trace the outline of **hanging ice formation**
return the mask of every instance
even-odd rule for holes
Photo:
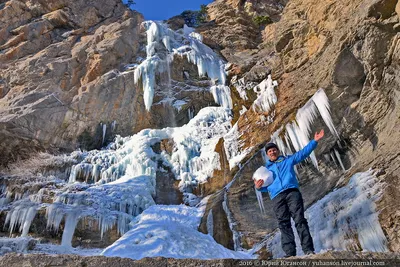
[[[239,132],[237,123],[235,123],[235,124],[231,129],[224,137],[224,149],[227,156],[229,162],[229,166],[231,170],[250,152],[251,148],[247,148],[242,151],[243,143],[240,139],[240,134]]]
[[[213,216],[212,210],[211,208],[207,217],[207,221],[206,225],[207,227],[207,231],[209,235],[213,236],[213,231],[214,227]]]
[[[339,163],[341,168],[342,168],[343,171],[345,171],[345,168],[340,157],[340,156],[339,152],[335,149],[334,150],[336,158],[337,159]]]
[[[241,97],[246,100],[247,98],[246,92],[252,85],[253,90],[257,93],[258,97],[254,102],[252,106],[253,110],[259,112],[264,112],[268,113],[272,110],[273,106],[277,101],[277,97],[274,91],[275,87],[278,85],[276,81],[273,81],[271,75],[268,75],[267,79],[263,80],[260,84],[254,86],[254,83],[250,83],[246,84],[245,83],[243,78],[238,80],[236,76],[231,81],[238,90]],[[240,142],[240,134],[237,127],[236,123],[224,138],[225,142],[224,143],[225,152],[228,157],[230,169],[232,169],[239,164],[242,159],[251,151],[252,147],[249,147],[243,150],[242,151],[243,143],[244,142]],[[265,119],[267,123],[271,123],[273,119],[273,112]],[[240,111],[240,115],[244,114],[247,110],[246,107],[242,106],[242,110]]]
[[[170,29],[164,24],[160,22],[148,21],[142,23],[146,29],[147,43],[146,49],[147,57],[135,70],[135,83],[138,83],[141,79],[144,92],[144,101],[146,109],[149,111],[153,102],[155,87],[155,78],[157,74],[168,70],[175,56],[186,57],[189,62],[197,65],[198,73],[200,77],[208,76],[215,84],[211,89],[215,102],[226,108],[232,108],[232,102],[230,94],[230,89],[226,84],[226,76],[224,68],[225,64],[215,53],[212,49],[202,43],[202,38],[200,34],[196,33],[190,28],[185,25],[183,29],[175,32]]]
[[[378,180],[373,171],[369,171],[353,175],[347,185],[330,193],[307,209],[305,213],[314,242],[316,252],[323,250],[347,250],[349,249],[373,252],[388,252],[387,240],[379,222],[378,214],[375,203],[379,200],[382,195],[385,184]],[[282,257],[285,253],[281,250],[280,239],[280,234],[279,232],[268,241],[268,246],[273,254],[274,258]],[[300,244],[296,238],[298,250],[301,254]]]
[[[231,85],[233,85],[239,94],[240,97],[244,100],[248,100],[247,93],[246,91],[255,87],[255,85],[253,82],[249,83],[246,83],[244,78],[240,78],[239,80],[237,75],[235,75],[231,80]]]
[[[261,213],[265,214],[265,208],[263,203],[263,199],[262,192],[259,191],[255,188],[254,187],[256,194],[257,199],[260,209]],[[266,162],[267,158],[266,152],[264,147],[261,151],[261,154],[264,162]]]
[[[52,204],[43,203],[43,189],[30,195],[15,195],[13,202],[7,206],[8,211],[6,221],[10,232],[19,231],[23,236],[27,235],[30,225],[38,210],[45,209],[47,218],[47,228],[57,231],[63,222],[62,247],[70,248],[75,229],[79,221],[88,220],[98,226],[101,237],[108,230],[115,227],[118,233],[122,235],[129,230],[128,226],[132,219],[154,204],[154,200],[156,181],[156,173],[159,161],[170,168],[180,182],[180,187],[183,192],[189,187],[194,186],[205,181],[212,176],[214,169],[220,168],[219,155],[215,151],[215,147],[221,137],[225,136],[230,129],[232,116],[230,110],[222,107],[208,107],[202,109],[188,124],[178,128],[168,128],[157,130],[146,129],[133,136],[123,138],[118,136],[106,149],[98,151],[81,152],[70,155],[77,158],[80,163],[74,165],[71,169],[68,182],[58,181],[51,189],[56,193]],[[153,151],[152,146],[164,139],[171,139],[174,143],[172,154],[163,153],[157,154]],[[12,198],[6,196],[1,199],[6,205]],[[7,188],[1,187],[2,196],[7,194]]]
[[[107,125],[106,123],[102,124],[104,123],[100,123],[100,124],[102,128],[102,146],[104,143],[107,129]]]
[[[228,201],[227,192],[225,189],[224,194],[224,201],[222,202],[222,206],[225,213],[231,230],[233,235],[234,249],[236,251],[240,251],[241,249],[240,240],[240,236],[238,231],[236,231],[236,223],[231,212],[228,207]],[[230,186],[228,183],[227,188],[231,187]]]
[[[274,88],[278,85],[277,82],[272,80],[271,75],[268,75],[268,79],[264,80],[252,90],[257,93],[258,96],[256,100],[254,101],[253,106],[253,110],[257,112],[257,108],[260,112],[269,112],[272,107],[277,101],[277,97],[274,91]]]
[[[283,128],[281,128],[271,136],[271,141],[277,144],[284,155],[292,152],[290,148],[292,146],[297,151],[298,151],[307,145],[310,141],[311,127],[312,124],[317,117],[319,113],[332,134],[339,139],[338,134],[334,126],[330,113],[329,101],[323,89],[319,89],[307,103],[301,108],[297,112],[295,121],[287,124],[285,127],[285,132],[284,140],[281,139]],[[318,163],[313,152],[310,157],[314,165],[318,168]]]
[[[29,231],[30,226],[37,212],[38,207],[38,203],[33,203],[27,200],[23,199],[23,200],[18,201],[18,205],[14,206],[12,210],[8,212],[6,218],[5,225],[9,225],[10,234],[16,229],[19,224],[19,230],[22,234],[21,235],[22,237],[26,237]]]

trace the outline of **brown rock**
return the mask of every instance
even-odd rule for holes
[[[399,19],[394,16],[394,6],[392,2],[383,5],[381,1],[372,2],[359,0],[342,3],[335,1],[321,3],[307,0],[290,1],[284,11],[280,21],[266,27],[264,32],[262,50],[253,58],[258,58],[256,66],[270,67],[273,78],[278,80],[279,85],[276,90],[278,101],[275,106],[275,115],[274,122],[270,124],[260,124],[260,114],[250,109],[237,121],[245,147],[253,147],[253,151],[249,156],[257,155],[258,149],[277,129],[294,120],[296,111],[303,106],[318,88],[324,88],[330,100],[333,121],[341,137],[341,156],[346,168],[353,166],[345,175],[347,179],[357,171],[365,171],[371,167],[383,170],[386,173],[378,178],[382,181],[386,181],[389,186],[378,206],[386,208],[385,212],[380,213],[380,221],[389,242],[388,246],[394,251],[398,251],[397,218],[397,210],[390,203],[396,203],[398,197],[394,190],[399,187],[394,181],[398,175],[395,170],[399,168],[398,155],[395,144],[399,139],[399,119],[398,90],[400,82],[396,77],[400,71],[400,67],[397,60],[399,48],[395,25]],[[249,176],[254,171],[257,160],[256,156],[250,161],[243,164],[246,171],[238,172],[228,194],[229,208],[237,224],[236,230],[243,234],[241,241],[243,246],[251,246],[276,228],[268,197],[263,198],[268,215],[260,214]],[[307,206],[321,198],[333,189],[342,175],[340,171],[323,160],[323,156],[336,146],[335,138],[329,134],[316,150],[323,176],[310,166],[303,168],[299,175],[303,196]],[[315,130],[324,125],[318,118],[315,124]],[[246,73],[244,77],[252,77]],[[380,12],[379,17],[374,15]]]
[[[206,209],[200,223],[199,227],[199,231],[206,234],[211,234],[215,240],[215,241],[229,249],[234,249],[234,244],[233,235],[223,206],[224,198],[224,190],[221,190],[216,193],[212,195],[207,203]],[[209,233],[207,226],[209,220],[212,220],[213,232]]]
[[[377,19],[386,19],[392,16],[395,11],[396,6],[398,1],[396,0],[375,0],[368,9],[368,16],[373,17]]]
[[[400,18],[400,1],[398,1],[395,7],[395,11]]]

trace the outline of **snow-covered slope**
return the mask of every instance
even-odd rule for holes
[[[205,259],[229,258],[248,259],[255,258],[248,253],[230,250],[215,242],[212,236],[201,233],[197,231],[203,212],[200,208],[190,207],[183,205],[176,206],[172,205],[155,205],[146,210],[132,222],[132,229],[128,232],[112,245],[105,249],[101,255],[124,257],[134,259],[140,259],[146,257],[184,258]]]

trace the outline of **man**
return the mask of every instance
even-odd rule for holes
[[[266,168],[273,173],[274,181],[268,187],[261,187],[264,183],[262,179],[255,181],[256,189],[262,192],[268,192],[272,201],[275,215],[276,215],[281,233],[281,241],[282,247],[287,257],[296,256],[296,248],[294,234],[292,230],[290,218],[292,217],[295,223],[296,228],[301,241],[302,250],[306,254],[314,254],[314,247],[312,237],[311,237],[307,221],[304,216],[304,206],[302,196],[299,190],[299,186],[294,169],[294,165],[298,164],[307,158],[317,146],[317,142],[325,135],[322,129],[319,133],[315,133],[314,139],[306,146],[301,150],[292,155],[286,157],[282,156],[276,144],[270,142],[266,146],[266,152],[269,159],[266,163]]]

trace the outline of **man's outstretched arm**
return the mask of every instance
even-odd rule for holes
[[[314,140],[310,141],[305,147],[294,154],[292,155],[294,164],[297,164],[306,159],[318,145],[318,141],[324,136],[324,130],[319,131],[321,132],[316,132],[314,136]]]

